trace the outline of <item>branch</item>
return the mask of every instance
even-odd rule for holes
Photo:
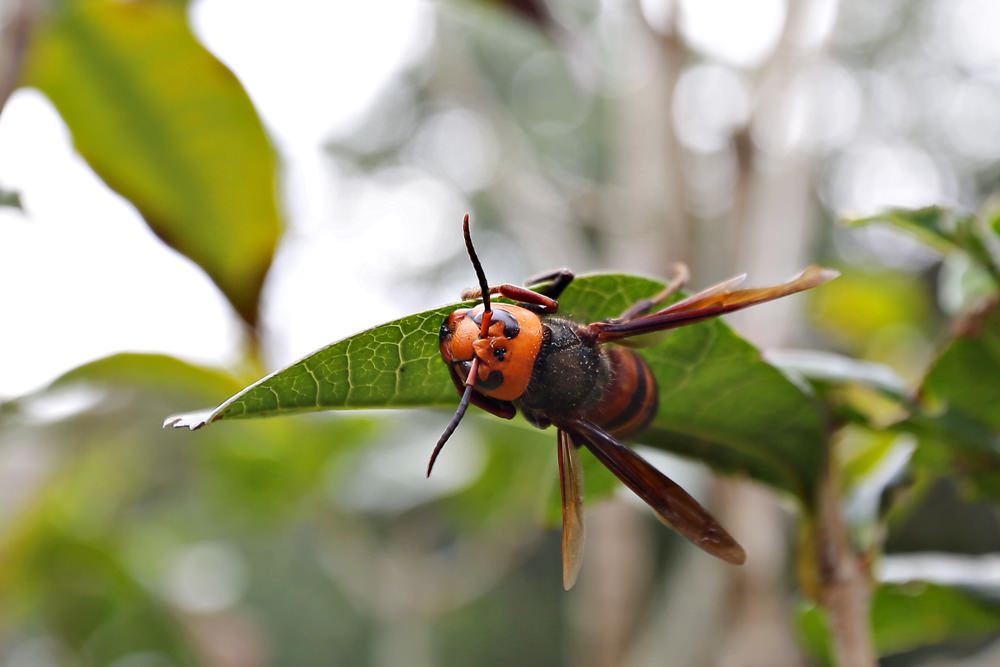
[[[827,611],[836,662],[841,667],[869,667],[877,664],[871,633],[871,601],[873,584],[867,567],[860,556],[852,549],[842,511],[839,470],[832,454],[821,487],[818,523],[818,558],[820,593],[820,601]]]
[[[0,19],[3,24],[0,28],[0,112],[5,106],[7,101],[20,84],[23,64],[31,34],[39,12],[37,3],[33,0],[14,0],[12,5]]]

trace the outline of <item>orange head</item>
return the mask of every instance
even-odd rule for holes
[[[479,369],[474,388],[481,394],[501,400],[513,401],[522,396],[528,387],[543,340],[543,329],[540,317],[531,310],[511,304],[493,304],[491,321],[486,337],[479,338],[484,310],[483,304],[471,309],[458,309],[450,314],[441,328],[440,347],[442,357],[462,383],[466,381],[474,358],[479,358]]]

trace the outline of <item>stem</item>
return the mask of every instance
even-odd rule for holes
[[[837,665],[841,667],[869,667],[877,663],[870,629],[872,582],[868,569],[857,553],[852,549],[842,511],[839,470],[832,455],[821,489],[818,525],[818,559],[820,587],[820,600],[827,612]]]
[[[39,12],[38,3],[31,0],[16,0],[0,12],[0,110],[2,110],[9,98],[19,85],[24,58],[33,28]]]

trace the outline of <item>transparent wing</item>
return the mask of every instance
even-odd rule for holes
[[[582,564],[585,539],[585,530],[583,518],[583,482],[582,467],[578,452],[569,433],[559,429],[558,434],[558,455],[562,504],[562,552],[564,589],[569,590],[575,583]]]
[[[813,288],[838,276],[837,271],[816,266],[810,266],[792,280],[772,287],[743,289],[731,289],[743,280],[741,275],[718,284],[653,313],[628,320],[613,320],[591,324],[590,329],[601,343],[684,326]]]

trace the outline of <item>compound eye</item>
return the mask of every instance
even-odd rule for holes
[[[453,336],[461,321],[467,316],[468,310],[463,308],[453,311],[446,319],[442,325],[439,334],[440,339],[443,341]]]
[[[504,361],[506,357],[507,351],[506,347],[498,347],[493,349],[493,356],[499,361]]]
[[[491,333],[497,328],[497,336],[501,335],[506,338],[512,340],[518,336],[520,332],[520,324],[514,315],[503,308],[497,308],[492,309],[492,317],[490,329]],[[477,325],[481,325],[483,317],[483,310],[478,306],[470,317]]]
[[[448,363],[460,360],[471,360],[473,356],[473,345],[479,334],[479,329],[467,315],[468,309],[460,309],[451,313],[445,320],[440,329],[440,351],[443,359]]]

